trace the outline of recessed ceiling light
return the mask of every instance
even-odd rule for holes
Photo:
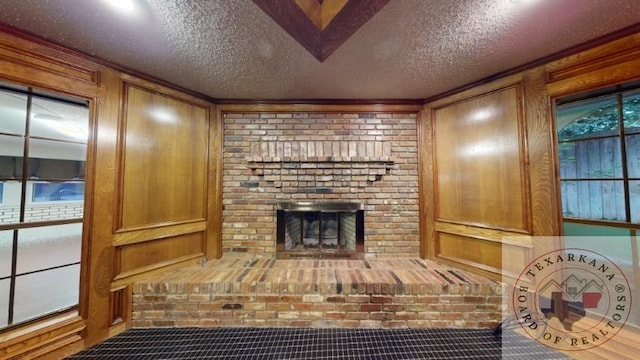
[[[140,7],[137,0],[103,0],[103,2],[110,6],[113,9],[119,13],[126,15],[136,15],[139,11]]]

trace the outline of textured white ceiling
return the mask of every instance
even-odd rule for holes
[[[320,63],[250,0],[137,0],[144,7],[142,16],[124,16],[114,11],[101,0],[0,0],[0,22],[123,66],[215,98],[226,99],[410,99],[427,98],[576,45],[640,21],[640,0],[392,0],[325,61]]]

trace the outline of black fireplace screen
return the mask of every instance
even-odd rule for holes
[[[282,258],[301,257],[321,257],[360,258],[363,252],[364,234],[364,213],[360,203],[332,202],[287,202],[278,204],[277,219],[277,243],[278,257]]]

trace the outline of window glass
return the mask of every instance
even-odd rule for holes
[[[44,98],[40,98],[34,97],[32,101],[31,120],[30,136],[49,139],[86,143],[88,136],[88,122],[89,112],[86,106],[71,104]]]
[[[35,182],[33,185],[33,191],[31,200],[34,202],[67,201],[82,201],[84,198],[84,182]],[[77,217],[83,215],[80,213]]]
[[[562,204],[564,217],[612,221],[625,221],[626,217],[625,209],[624,184],[620,179],[615,181],[561,181]]]
[[[0,203],[1,205],[3,201],[4,189],[4,183],[2,182],[0,182]]]
[[[6,135],[0,134],[0,178],[5,179],[20,179],[22,176],[22,170],[23,166],[22,161],[22,157],[24,150],[24,138],[10,135]]]
[[[640,133],[640,90],[635,90],[623,94],[623,114],[625,130],[626,134]]]
[[[10,156],[0,155],[0,179],[5,180],[17,180],[21,178],[22,174],[22,156]],[[11,137],[4,137],[0,134],[0,148],[5,146],[5,149],[0,151],[2,154],[6,154],[11,151],[7,151],[6,144],[2,142],[5,140],[10,141],[17,138]],[[22,147],[23,143],[21,139],[17,147]]]
[[[604,138],[580,141],[559,143],[559,153],[561,178],[566,179],[595,179],[618,178],[622,178],[622,160],[620,146],[620,139],[616,137]]]
[[[27,102],[27,95],[4,90],[0,90],[0,133],[6,134],[23,135],[25,134],[26,124]]]
[[[29,151],[30,163],[29,167],[30,171],[29,177],[33,176],[37,176],[37,171],[39,171],[38,160],[36,159],[53,159],[66,160],[85,161],[86,157],[86,144],[66,143],[57,141],[36,139],[31,139],[29,143]]]
[[[565,141],[607,136],[617,136],[619,127],[618,124],[618,118],[617,101],[615,96],[605,96],[567,104],[558,106],[556,115],[558,131],[558,140]]]
[[[636,180],[631,180],[633,181],[629,181],[629,190],[631,218],[631,222],[636,224],[640,224],[640,181]]]
[[[3,189],[2,202],[0,205],[0,224],[5,224],[18,223],[20,220],[20,209],[21,187],[21,182],[17,181],[7,181],[1,184]]]
[[[627,163],[628,175],[631,178],[635,178],[640,179],[640,133],[635,135],[630,135],[626,136]]]
[[[74,266],[65,267],[16,277],[16,290],[14,308],[14,323],[23,322],[44,315],[72,307],[78,303],[79,285],[79,265],[72,265]]]
[[[0,278],[10,276],[11,270],[11,264],[13,236],[13,230],[7,230],[3,231],[0,231]],[[2,308],[0,308],[0,312],[3,312]]]
[[[23,229],[19,229],[18,242],[17,267],[17,275],[28,272],[80,262],[82,223],[69,224]]]
[[[5,327],[8,323],[8,308],[9,302],[10,282],[9,278],[4,280],[0,280],[0,328]]]

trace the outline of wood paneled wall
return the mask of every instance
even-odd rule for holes
[[[554,100],[560,97],[640,79],[640,34],[635,34],[529,70],[437,100],[426,105],[420,134],[421,144],[421,193],[424,200],[421,207],[424,220],[421,224],[422,242],[422,256],[464,267],[495,278],[514,277],[531,258],[548,251],[531,236],[560,235],[561,218],[553,118]]]
[[[124,103],[122,111],[118,151],[118,172],[117,220],[114,241],[116,249],[116,280],[153,269],[204,256],[206,249],[208,173],[209,105],[201,100],[168,91],[158,92],[150,88],[145,88],[143,83],[134,79],[124,80]]]
[[[126,329],[130,316],[131,291],[129,286],[134,280],[150,273],[193,263],[206,256],[219,257],[221,205],[220,196],[221,127],[216,120],[216,111],[211,103],[187,93],[102,66],[78,54],[52,46],[40,44],[40,40],[14,36],[0,31],[0,80],[82,98],[90,102],[91,130],[88,152],[79,316],[72,313],[5,332],[0,335],[0,358],[31,357],[59,358],[93,344]]]
[[[423,239],[427,257],[477,271],[499,279],[504,275],[513,277],[533,254],[532,235],[551,235],[559,231],[554,206],[539,207],[539,204],[553,204],[555,184],[552,174],[552,144],[549,137],[551,133],[541,69],[534,69],[430,103],[425,108],[425,129],[423,150],[431,171],[424,178],[425,196],[433,201],[433,209],[425,210],[427,230]]]

